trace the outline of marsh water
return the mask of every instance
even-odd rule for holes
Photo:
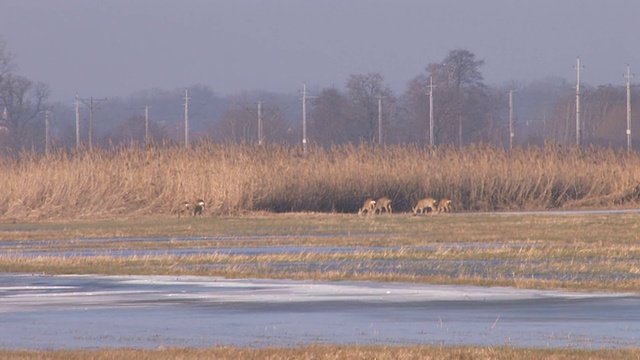
[[[343,281],[339,282],[239,279],[184,276],[119,276],[16,274],[3,272],[0,268],[0,349],[90,349],[110,347],[154,348],[171,346],[206,347],[225,345],[241,347],[296,346],[317,343],[345,344],[434,345],[464,345],[569,348],[623,348],[640,346],[640,294],[527,290],[510,288]],[[241,240],[255,241],[258,237],[218,237],[93,239],[55,240],[22,242],[6,241],[0,243],[2,255],[24,258],[43,256],[61,257],[90,256],[126,257],[131,256],[228,254],[241,255],[318,253],[347,253],[361,251],[430,251],[444,248],[524,247],[532,244],[441,243],[412,248],[267,246],[234,246]],[[355,272],[378,272],[406,270],[410,273],[453,276],[451,272],[463,267],[466,275],[490,277],[486,270],[507,260],[517,266],[517,259],[477,260],[400,259],[390,262],[374,258],[317,263],[312,261],[279,263],[286,271],[299,272],[347,268]],[[230,244],[211,248],[117,249],[108,246],[86,247],[85,243],[177,242],[211,240]],[[555,279],[572,279],[576,274],[541,274],[531,273],[532,277],[551,277]],[[613,274],[594,274],[598,281],[608,281],[601,276],[640,277],[637,273]],[[241,268],[256,267],[255,261],[234,265]]]
[[[363,282],[324,282],[277,280],[238,280],[202,277],[142,276],[56,276],[2,273],[0,277],[0,347],[11,349],[89,349],[107,347],[155,348],[170,346],[205,347],[224,345],[243,347],[294,346],[316,343],[349,344],[432,345],[503,345],[532,347],[619,348],[640,346],[640,296],[632,294],[523,290],[506,288]]]

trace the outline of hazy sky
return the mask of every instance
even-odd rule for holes
[[[486,62],[481,69],[487,84],[501,85],[510,80],[529,81],[558,75],[574,83],[576,59],[579,55],[584,68],[580,79],[591,85],[624,83],[623,75],[627,63],[640,75],[640,1],[634,0],[249,0],[0,0],[0,35],[17,60],[20,74],[52,85],[54,100],[73,100],[76,92],[85,97],[125,97],[141,90],[156,88],[168,90],[198,84],[208,85],[221,95],[256,89],[286,93],[299,92],[303,82],[312,87],[344,86],[348,75],[379,72],[396,93],[403,93],[407,81],[423,72],[428,63],[442,61],[450,49],[465,48]]]

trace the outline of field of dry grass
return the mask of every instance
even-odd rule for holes
[[[115,218],[148,215],[171,215],[184,200],[203,199],[207,202],[207,215],[240,214],[248,211],[295,212],[302,211],[355,213],[366,197],[390,196],[397,211],[409,211],[421,197],[452,198],[454,211],[491,211],[498,210],[634,206],[638,202],[640,178],[640,158],[635,154],[619,153],[603,148],[581,149],[556,146],[521,148],[510,151],[479,145],[464,148],[442,147],[432,150],[408,146],[396,146],[381,148],[346,146],[330,149],[312,148],[306,157],[297,149],[280,146],[220,145],[206,142],[190,148],[151,146],[67,153],[62,151],[48,157],[24,153],[18,158],[0,158],[0,171],[3,175],[3,185],[0,189],[0,221]]]
[[[520,360],[547,359],[551,360],[588,359],[638,359],[640,355],[640,349],[627,349],[613,350],[609,349],[597,350],[545,349],[522,349],[502,347],[435,347],[423,346],[405,347],[383,346],[344,346],[316,345],[292,349],[282,348],[252,349],[239,349],[224,347],[212,349],[169,349],[147,350],[119,349],[104,349],[92,351],[0,351],[1,359],[21,360],[42,359],[59,360],[87,359],[102,360],[125,359],[137,359],[141,360],[150,359],[221,359],[302,359],[311,360],[364,359],[397,360],[420,359],[467,359]]]

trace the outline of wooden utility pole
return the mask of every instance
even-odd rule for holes
[[[262,107],[262,102],[259,101],[258,104],[258,145],[262,145],[263,143],[263,126]]]
[[[95,108],[98,104],[107,100],[107,98],[97,99],[93,99],[95,98],[91,97],[88,99],[80,99],[80,100],[84,105],[89,107],[89,135],[88,140],[89,144],[89,148],[92,149],[93,128],[93,124],[94,116],[93,118]]]
[[[381,147],[383,144],[383,137],[382,116],[382,96],[378,96],[378,143]]]
[[[628,153],[632,151],[631,125],[631,88],[630,79],[634,76],[630,72],[630,68],[627,63],[627,70],[624,76],[627,80],[626,85],[626,91],[627,101],[626,105],[627,113],[627,128],[626,132],[627,136],[627,147]]]
[[[307,153],[307,134],[306,113],[306,97],[307,99],[306,83],[303,83],[302,100],[302,110],[303,132],[302,140],[303,150],[303,154],[306,155]]]
[[[429,94],[429,143],[432,148],[435,144],[434,126],[433,107],[433,88],[434,88],[432,75],[430,78],[429,91],[428,96]]]
[[[514,148],[513,147],[513,142],[515,134],[514,131],[513,109],[513,90],[510,90],[509,93],[509,139],[510,149]]]
[[[188,108],[189,104],[188,89],[185,89],[185,94],[184,101],[185,99],[184,108],[184,121],[185,135],[184,133],[185,139],[185,148],[189,148],[189,125]]]
[[[581,135],[582,135],[581,131],[580,112],[580,70],[585,67],[580,65],[580,57],[577,58],[577,63],[575,67],[577,73],[576,92],[576,143],[579,148],[581,145]]]
[[[149,117],[149,106],[145,106],[144,111],[145,109],[145,144],[147,144],[148,145],[150,141],[150,136]]]
[[[75,103],[75,120],[76,140],[76,148],[79,148],[80,144],[79,124],[79,116],[80,118],[79,111],[79,98],[77,93],[76,92]]]
[[[45,110],[45,154],[48,158],[49,155],[50,141],[49,132],[50,134],[50,112],[49,110]]]

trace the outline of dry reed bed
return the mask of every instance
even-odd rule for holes
[[[313,148],[306,157],[298,149],[281,146],[221,145],[206,142],[190,148],[152,146],[90,151],[62,152],[46,157],[25,153],[18,159],[0,158],[0,171],[3,175],[3,185],[0,189],[0,218],[26,220],[73,218],[104,218],[151,214],[170,214],[181,201],[202,198],[208,203],[208,213],[231,214],[259,210],[282,212],[288,211],[355,212],[365,197],[386,195],[394,199],[395,209],[407,211],[421,196],[452,197],[455,210],[541,209],[568,206],[617,206],[638,200],[637,186],[640,180],[640,158],[635,154],[617,153],[608,149],[597,148],[583,150],[550,145],[543,147],[520,148],[511,151],[480,145],[463,148],[443,147],[431,150],[409,146],[394,146],[381,148],[346,146],[330,149]]]
[[[170,348],[151,350],[129,349],[69,350],[41,351],[14,351],[0,350],[0,357],[4,359],[20,360],[40,359],[63,360],[86,359],[104,360],[119,359],[157,360],[168,359],[247,359],[273,360],[278,359],[321,359],[325,360],[340,359],[377,359],[381,360],[430,359],[473,359],[518,360],[541,359],[555,360],[584,359],[636,359],[640,357],[640,349],[611,349],[589,350],[563,349],[525,349],[505,347],[473,347],[461,346],[455,347],[433,346],[383,346],[373,345],[369,346],[359,345],[350,346],[342,345],[314,345],[296,348],[276,348],[242,349],[223,347],[207,349]]]

